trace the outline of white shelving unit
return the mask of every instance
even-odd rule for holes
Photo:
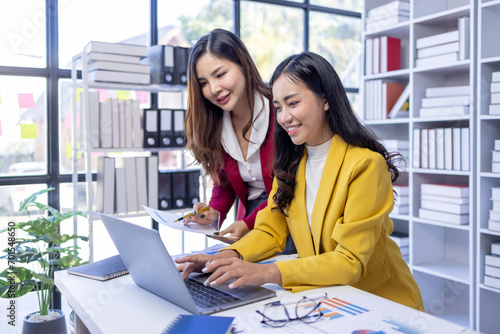
[[[409,215],[392,216],[396,231],[410,233],[410,256],[409,265],[422,293],[426,312],[472,329],[478,328],[478,323],[486,322],[485,329],[500,328],[499,320],[485,317],[481,318],[476,310],[476,292],[487,295],[483,302],[493,311],[493,305],[496,301],[496,315],[500,314],[500,294],[483,287],[476,288],[477,272],[477,244],[481,245],[480,237],[487,238],[484,232],[476,238],[476,200],[478,204],[481,196],[476,199],[477,183],[500,184],[500,178],[476,177],[477,171],[475,152],[486,151],[486,146],[479,147],[475,139],[479,136],[493,137],[477,127],[476,92],[477,0],[410,0],[410,19],[376,31],[363,31],[363,41],[385,35],[401,39],[401,70],[383,73],[364,75],[361,90],[362,100],[366,100],[366,82],[375,79],[395,80],[410,86],[410,112],[408,118],[399,118],[365,121],[381,139],[391,139],[410,140],[410,155],[407,168],[400,178],[409,185],[410,199]],[[470,134],[469,145],[471,154],[469,171],[419,168],[413,168],[413,130],[428,128],[451,128],[468,127]],[[469,185],[469,221],[467,225],[456,225],[419,218],[421,183],[439,183]],[[416,67],[416,39],[458,29],[458,19],[465,16],[469,17],[470,31],[469,58],[445,64],[435,64],[424,67]],[[419,110],[427,87],[469,85],[470,109],[469,115],[433,118],[419,118]],[[368,11],[388,3],[392,0],[365,0],[363,12],[363,27]],[[496,20],[487,30],[490,39],[495,39],[493,31],[500,31],[499,1],[494,1],[497,5]],[[500,119],[488,123],[491,128],[496,121],[496,131],[500,134]],[[359,112],[363,115],[371,105],[364,105]],[[500,45],[492,41],[488,44],[494,44],[499,57]],[[500,70],[500,57],[495,66]]]
[[[98,82],[89,82],[87,68],[87,55],[85,51],[73,57],[71,74],[73,91],[72,98],[72,132],[71,136],[72,148],[72,177],[74,201],[73,204],[74,210],[81,210],[78,206],[78,159],[79,154],[84,160],[84,167],[86,187],[86,199],[88,216],[89,234],[89,261],[93,261],[94,244],[93,243],[93,222],[99,219],[94,210],[94,200],[95,192],[92,182],[92,173],[90,156],[92,152],[102,152],[106,154],[113,152],[125,152],[132,155],[147,152],[156,152],[172,150],[183,150],[183,148],[115,148],[106,149],[100,148],[92,148],[88,139],[90,135],[89,89],[131,90],[146,91],[154,93],[165,92],[176,92],[184,94],[186,90],[186,86],[176,85],[163,85],[155,84],[147,85]],[[83,105],[80,116],[81,118],[81,130],[84,135],[79,135],[77,129],[77,88],[82,87]],[[146,211],[122,215],[119,217],[137,217],[147,215]],[[82,73],[82,80],[77,80],[77,69],[81,69]],[[77,231],[77,221],[75,216],[74,223],[74,230]],[[183,156],[181,156],[181,165],[184,166]]]
[[[492,173],[491,164],[494,139],[500,139],[500,115],[489,115],[490,93],[491,73],[500,71],[500,46],[497,35],[500,30],[500,0],[493,1],[479,0],[478,7],[478,61],[477,65],[478,79],[477,111],[478,117],[477,155],[478,171],[476,179],[477,185],[477,260],[476,312],[477,324],[476,329],[482,333],[498,333],[500,329],[500,290],[484,285],[484,277],[485,255],[491,252],[490,243],[500,241],[500,232],[488,231],[489,210],[491,210],[491,187],[500,187],[500,173]]]

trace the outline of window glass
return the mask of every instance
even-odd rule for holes
[[[341,9],[345,10],[361,12],[363,3],[362,0],[310,0],[310,4]]]
[[[0,45],[0,66],[6,66],[35,67],[46,67],[46,36],[45,1],[33,0],[26,0],[24,1],[4,1],[0,6]]]
[[[47,174],[46,114],[46,78],[6,76],[0,76],[0,175],[6,176]]]
[[[216,28],[220,28],[232,31],[233,23],[233,0],[196,0],[184,1],[158,0],[158,44],[169,45],[193,46],[199,38]]]
[[[361,19],[322,13],[312,12],[310,18],[310,51],[320,54],[330,62],[337,72],[342,81],[346,87],[358,87],[360,78],[361,42]]]
[[[270,5],[246,1],[241,3],[241,38],[247,47],[264,81],[268,82],[274,70],[281,61],[291,54],[302,52],[304,48],[303,35],[304,37],[304,11],[301,9],[282,7],[284,6]]]
[[[35,192],[39,191],[46,188],[46,184],[36,184],[34,185],[24,185],[4,186],[0,186],[0,194],[2,194],[0,197],[0,216],[5,217],[11,217],[18,222],[28,218],[26,214],[19,212],[19,208],[20,202],[28,197]],[[47,203],[47,195],[45,194],[38,198],[38,202]],[[7,234],[3,233],[0,233],[0,237],[3,237]],[[42,214],[44,213],[38,212],[36,214]],[[3,245],[7,245],[4,242]]]
[[[149,45],[149,2],[136,2],[132,5],[119,0],[75,0],[69,1],[58,1],[59,15],[59,66],[62,68],[71,68],[71,61],[73,56],[81,52],[90,41],[117,42],[132,44],[145,45]]]

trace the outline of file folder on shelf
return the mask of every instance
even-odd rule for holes
[[[186,138],[184,130],[184,124],[185,110],[174,110],[173,113],[173,117],[174,117],[173,121],[174,135],[174,145],[178,147],[182,147],[186,145]]]
[[[167,172],[159,172],[158,177],[158,210],[169,210],[173,208],[172,201],[172,181],[171,174],[173,173]]]
[[[145,148],[152,147],[158,147],[158,111],[155,109],[145,109],[144,112],[144,120],[143,145]]]
[[[173,205],[173,209],[178,209],[187,207],[186,195],[186,191],[187,187],[186,185],[187,181],[186,172],[177,171],[172,173],[172,183]]]
[[[141,63],[150,65],[151,71],[151,83],[156,84],[175,84],[174,79],[174,46],[168,45],[154,45],[148,47],[148,54],[146,58],[141,61]]]
[[[160,123],[159,140],[159,147],[170,147],[174,146],[173,134],[172,123],[173,116],[172,114],[172,110],[168,109],[161,109],[159,112],[160,118],[159,125]]]
[[[200,176],[200,171],[198,170],[191,170],[187,172],[186,171],[187,177],[187,195],[188,193],[187,200],[187,205],[190,206],[195,204],[199,202],[200,200],[200,192],[199,190],[200,184],[199,180]]]
[[[191,49],[177,46],[174,49],[174,83],[181,85],[187,85],[187,67],[189,56],[190,50]]]

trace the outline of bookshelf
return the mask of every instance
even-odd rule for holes
[[[490,210],[492,210],[492,187],[500,187],[500,173],[492,173],[492,152],[495,148],[494,139],[500,139],[500,114],[490,115],[492,73],[500,71],[500,45],[493,42],[496,40],[492,32],[500,30],[500,1],[494,1],[478,0],[478,62],[477,66],[478,76],[477,88],[478,96],[476,107],[478,111],[477,162],[477,213],[476,217],[477,221],[477,268],[476,305],[477,330],[483,333],[496,333],[500,327],[500,302],[500,289],[485,285],[485,255],[491,253],[491,243],[500,241],[500,231],[495,231],[488,229],[488,222],[490,218]]]
[[[162,151],[184,151],[184,147],[143,147],[143,145],[131,147],[106,148],[96,147],[91,144],[91,121],[89,96],[91,91],[97,89],[119,90],[123,91],[136,90],[152,93],[171,92],[185,94],[186,85],[162,84],[143,84],[108,82],[98,82],[90,81],[88,75],[88,54],[84,51],[73,57],[71,73],[72,85],[72,131],[71,135],[72,151],[72,179],[74,200],[73,204],[74,210],[80,210],[78,202],[78,160],[83,159],[84,163],[86,206],[83,211],[87,212],[89,231],[89,246],[90,250],[89,261],[93,262],[94,248],[93,238],[94,228],[94,221],[99,220],[95,207],[96,190],[93,185],[91,163],[91,153],[98,153],[106,157],[119,156],[123,159],[153,156]],[[123,218],[133,218],[147,215],[146,211],[140,210],[128,213],[113,213]],[[181,158],[182,174],[189,174],[185,168],[186,164],[182,154]],[[173,209],[183,213],[190,203],[183,203],[182,209]],[[81,129],[78,129],[78,112],[80,108]],[[78,98],[80,88],[83,105],[79,105]],[[83,78],[77,79],[77,69],[81,70]],[[173,173],[161,173],[157,176],[168,175]],[[75,218],[74,223],[75,232],[77,222]],[[176,201],[172,197],[172,203]]]
[[[409,266],[421,290],[426,312],[469,328],[489,332],[500,327],[497,317],[491,316],[500,312],[499,301],[500,293],[481,286],[481,260],[484,274],[484,248],[488,242],[500,236],[500,232],[493,235],[478,227],[479,215],[489,213],[490,208],[484,202],[487,190],[476,191],[487,185],[500,185],[500,177],[491,176],[491,157],[481,157],[481,153],[492,149],[492,138],[495,131],[500,134],[500,118],[493,119],[482,112],[478,118],[475,108],[480,108],[483,97],[476,99],[478,82],[485,80],[478,76],[477,44],[481,45],[481,36],[478,41],[477,0],[406,0],[407,4],[394,5],[392,0],[365,0],[362,16],[363,27],[375,8],[386,6],[382,15],[393,15],[392,19],[380,19],[380,24],[363,30],[362,37],[366,49],[366,41],[386,36],[397,38],[401,41],[401,66],[397,70],[379,73],[364,73],[361,88],[362,102],[373,98],[369,82],[373,80],[394,81],[409,87],[409,112],[402,117],[373,119],[365,115],[371,115],[372,102],[363,104],[359,112],[367,125],[383,140],[394,139],[409,141],[409,155],[406,168],[401,170],[400,184],[407,184],[409,188],[409,215],[391,214],[396,232],[409,233]],[[424,184],[444,184],[468,187],[467,195],[452,200],[467,204],[460,204],[462,215],[455,214],[467,223],[456,224],[436,219],[438,214],[425,219],[421,207],[429,204],[429,197],[421,198],[421,189]],[[482,42],[497,57],[496,62],[480,63],[491,72],[495,68],[500,71],[500,48],[493,42],[494,36],[487,36],[492,40]],[[490,1],[478,7],[489,7],[496,16],[485,31],[497,31],[500,26],[499,15],[500,1]],[[449,152],[450,147],[464,153],[455,164],[444,165],[452,156]],[[455,128],[464,130],[454,137],[443,136]],[[483,161],[490,169],[488,175],[478,169]],[[481,313],[481,304],[488,309],[490,316]],[[453,108],[449,107],[445,99],[454,100]],[[368,59],[366,51],[364,65],[377,59]],[[457,143],[449,142],[450,138],[457,138]],[[478,255],[483,252],[483,261]]]

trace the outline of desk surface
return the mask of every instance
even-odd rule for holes
[[[76,313],[92,334],[105,333],[160,333],[180,314],[190,314],[189,312],[135,285],[129,275],[102,282],[69,274],[65,271],[55,272],[55,283]],[[335,297],[363,307],[366,311],[364,315],[350,316],[322,320],[312,325],[307,325],[298,321],[293,322],[279,330],[266,328],[260,324],[261,316],[254,312],[272,299],[217,313],[215,315],[235,317],[234,326],[240,333],[260,333],[296,332],[318,333],[330,332],[351,334],[353,330],[362,329],[383,330],[384,333],[402,333],[406,329],[419,330],[414,333],[474,333],[473,331],[457,325],[379,297],[349,286],[339,286],[317,289],[295,294],[286,291],[276,285],[265,285],[277,292],[276,300],[288,301],[304,295],[310,296],[326,292],[331,297]]]

